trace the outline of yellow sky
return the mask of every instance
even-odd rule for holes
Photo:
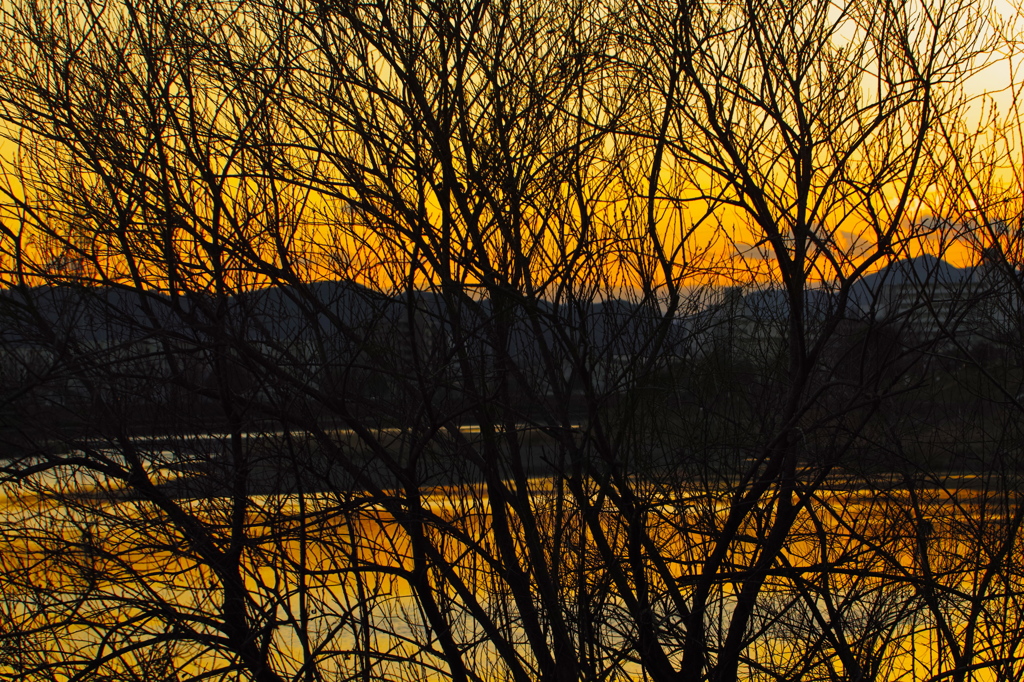
[[[1024,115],[1024,98],[1014,98],[1015,93],[1024,86],[1024,62],[1019,56],[1014,60],[1005,56],[993,55],[987,64],[967,81],[967,93],[977,98],[973,114],[980,117],[985,101],[994,101],[1001,111],[1008,114],[1017,106],[1021,107],[1019,114]],[[1002,27],[1008,35],[1024,34],[1024,23],[1013,0],[993,0],[994,12],[1003,18]],[[731,240],[721,238],[716,247],[722,259],[728,259],[738,266],[744,261],[737,252],[737,241],[741,250],[755,240],[738,233],[730,234]],[[709,236],[714,233],[713,222],[723,225],[733,224],[742,228],[743,220],[741,216],[731,217],[727,208],[717,220],[708,223],[710,229],[703,233]],[[963,264],[973,256],[964,248],[947,252],[948,260]],[[15,151],[10,142],[0,145],[0,154],[9,159]],[[762,263],[756,267],[763,267],[767,261],[761,253],[747,260]]]

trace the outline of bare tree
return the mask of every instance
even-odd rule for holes
[[[8,141],[2,245],[5,476],[3,674],[13,678],[126,679],[151,659],[167,679],[368,679],[659,680],[967,678],[983,668],[1011,678],[1018,665],[1017,504],[1009,416],[995,445],[979,441],[983,486],[967,489],[937,454],[973,431],[971,416],[957,414],[941,437],[921,410],[955,409],[931,383],[962,317],[954,304],[937,313],[929,274],[908,300],[912,314],[883,315],[878,271],[938,230],[918,209],[929,187],[952,176],[940,160],[976,59],[992,48],[982,8],[972,3],[665,3],[646,6],[518,0],[498,3],[173,2],[30,1],[4,9],[0,109]]]

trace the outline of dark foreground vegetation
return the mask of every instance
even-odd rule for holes
[[[653,2],[242,0],[19,0],[0,9],[0,128],[5,138],[0,208],[0,463],[0,679],[41,681],[442,680],[465,682],[1020,680],[1024,675],[1024,574],[1020,467],[1024,444],[1024,293],[1018,123],[962,89],[986,60],[1014,56],[1020,42],[980,4],[936,2]]]

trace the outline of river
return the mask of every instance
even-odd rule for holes
[[[484,482],[407,491],[321,490],[299,494],[162,498],[162,503],[125,497],[116,483],[95,474],[69,470],[7,487],[2,524],[4,668],[27,679],[70,679],[89,670],[95,679],[130,679],[130,672],[161,664],[182,679],[231,679],[246,664],[224,623],[231,565],[244,589],[246,623],[267,665],[284,679],[451,680],[453,645],[463,666],[487,681],[538,675],[560,631],[568,636],[581,677],[606,680],[644,679],[638,612],[671,665],[682,666],[688,613],[708,574],[704,624],[709,662],[726,640],[738,601],[777,526],[782,500],[765,498],[726,543],[721,534],[737,498],[733,482],[630,479],[628,485],[642,512],[625,515],[622,485],[539,476],[504,485],[499,505]],[[744,679],[847,679],[856,671],[866,680],[940,680],[960,670],[970,680],[1019,679],[1024,629],[1020,616],[1024,597],[1019,498],[1007,479],[973,474],[908,478],[881,473],[870,480],[837,476],[791,497],[799,512],[767,571],[742,647]],[[725,560],[713,565],[712,556],[723,546]]]

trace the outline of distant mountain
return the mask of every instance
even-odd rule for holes
[[[121,343],[146,337],[155,332],[181,331],[181,309],[175,310],[169,298],[157,293],[110,287],[41,286],[0,291],[0,340],[8,343],[52,345],[67,342],[90,344]]]
[[[914,258],[895,260],[877,272],[864,276],[857,284],[872,291],[884,286],[902,286],[906,284],[920,284],[931,283],[952,284],[970,281],[974,276],[975,268],[958,268],[937,257],[925,254]]]
[[[621,299],[554,304],[543,300],[518,301],[510,308],[505,349],[495,349],[495,306],[490,300],[459,299],[459,312],[448,309],[454,303],[431,291],[417,291],[388,296],[351,281],[322,281],[295,286],[277,286],[248,290],[220,300],[196,292],[172,298],[161,293],[114,287],[43,286],[0,291],[0,344],[53,349],[67,343],[100,348],[128,344],[155,338],[170,339],[201,347],[213,342],[255,343],[279,348],[284,355],[306,356],[316,339],[335,345],[334,353],[362,352],[373,346],[385,351],[389,343],[401,354],[414,333],[433,344],[452,344],[458,337],[476,354],[508,353],[518,363],[539,363],[541,346],[591,357],[648,355],[656,350],[651,343],[664,319],[658,308]],[[679,341],[669,335],[668,348]]]
[[[941,289],[945,296],[964,290],[978,279],[978,268],[958,268],[935,256],[922,255],[914,258],[894,261],[878,271],[865,276],[851,287],[849,303],[849,316],[877,316],[895,308],[907,307],[920,302],[922,295],[935,296]]]

